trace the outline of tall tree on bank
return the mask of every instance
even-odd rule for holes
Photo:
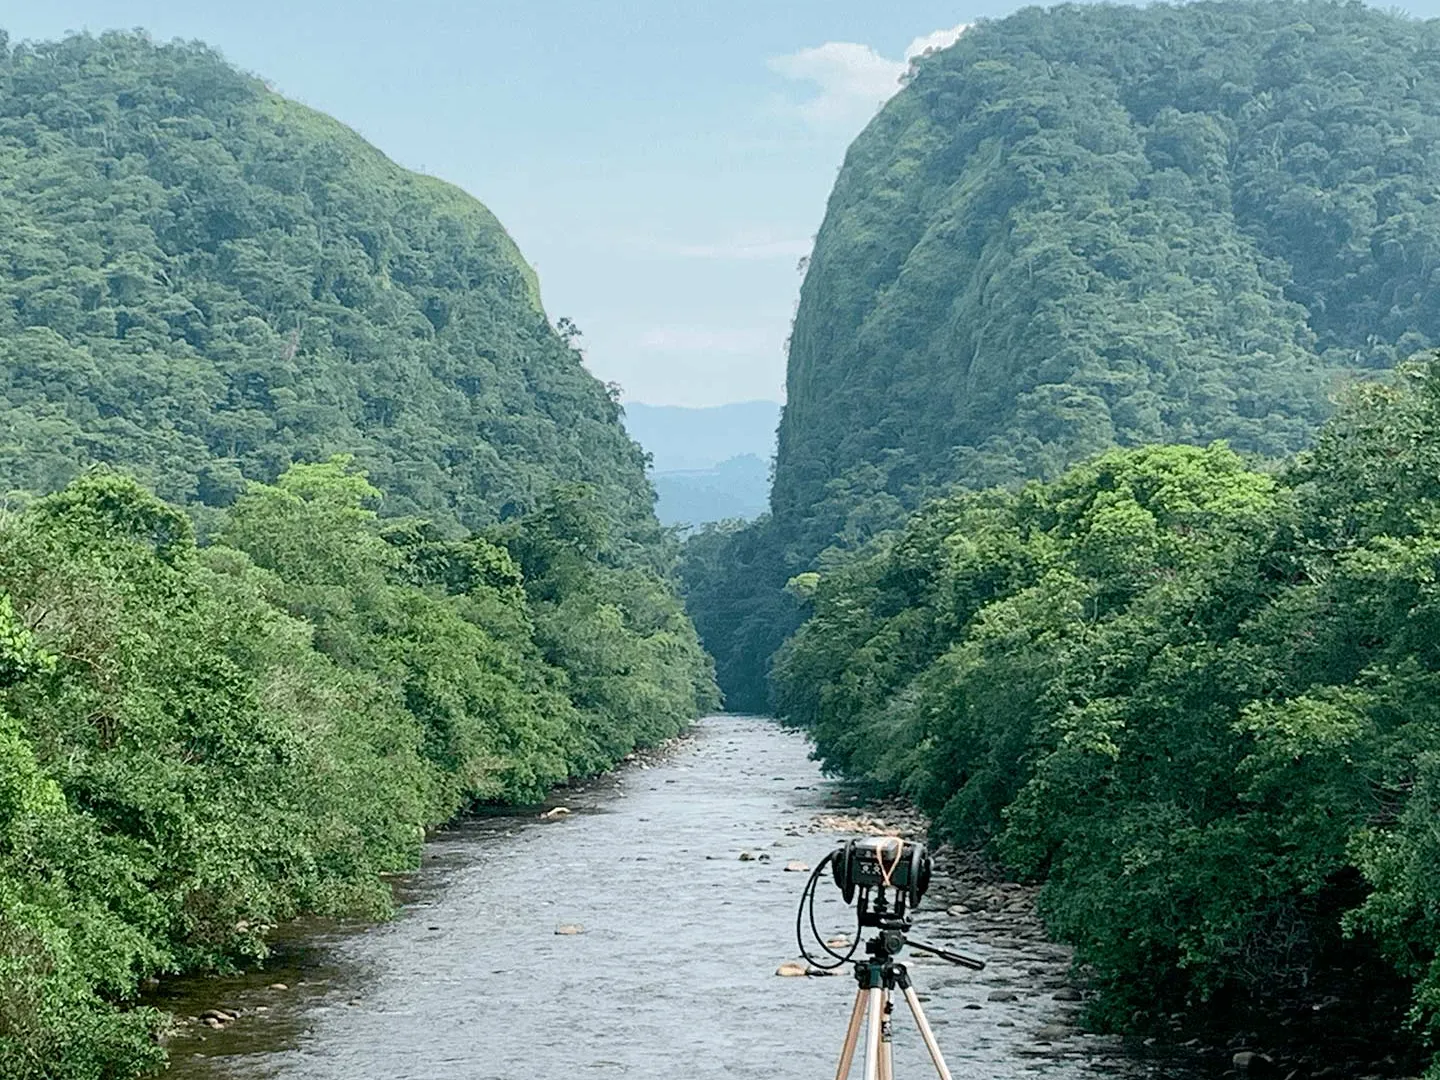
[[[917,798],[949,841],[987,848],[1017,874],[1045,881],[1040,904],[1053,933],[1072,942],[1099,996],[1090,1019],[1112,1027],[1163,1026],[1172,1012],[1224,1016],[1245,1027],[1282,1015],[1297,1033],[1338,1024],[1327,1010],[1341,1000],[1364,1015],[1346,1022],[1362,1053],[1422,1056],[1440,1037],[1440,864],[1435,817],[1440,791],[1440,361],[1403,365],[1395,379],[1357,388],[1307,452],[1280,474],[1254,471],[1224,445],[1114,450],[1049,482],[933,500],[872,554],[806,583],[813,614],[776,663],[780,715],[808,728],[827,767]]]

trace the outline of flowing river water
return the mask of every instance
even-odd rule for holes
[[[797,1080],[832,1076],[855,989],[851,977],[780,978],[776,967],[795,958],[794,909],[808,874],[786,870],[787,862],[817,863],[844,835],[815,825],[843,809],[844,791],[820,775],[801,736],[756,718],[711,717],[665,753],[557,798],[571,813],[545,821],[534,814],[476,818],[457,824],[427,846],[423,868],[404,882],[399,917],[382,925],[289,927],[265,971],[235,978],[184,979],[164,987],[157,1004],[202,1020],[185,1025],[172,1041],[170,1077],[185,1079],[510,1080],[759,1078]],[[1064,951],[995,911],[960,912],[958,886],[941,876],[918,912],[914,936],[980,955],[990,966],[978,974],[908,951],[904,955],[954,1076],[972,1078],[1191,1077],[1188,1066],[1127,1043],[1076,1031]],[[935,1076],[907,1010],[895,1017],[896,1077]],[[820,926],[854,932],[834,885],[821,883]],[[202,1018],[213,1007],[239,1015],[213,1030]]]

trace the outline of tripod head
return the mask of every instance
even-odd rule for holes
[[[877,932],[866,943],[866,951],[872,960],[888,964],[906,946],[976,971],[983,970],[987,964],[978,958],[918,941],[907,936],[912,923],[908,917],[895,917],[875,916],[872,912],[870,921],[860,924],[876,926]]]

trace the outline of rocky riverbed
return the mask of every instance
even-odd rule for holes
[[[896,832],[918,838],[925,824],[901,806],[856,806],[841,786],[820,777],[800,737],[764,720],[715,716],[675,746],[525,814],[469,819],[433,840],[421,871],[400,884],[404,906],[395,921],[373,927],[305,924],[284,928],[267,970],[235,978],[190,979],[163,987],[156,1000],[183,1018],[171,1040],[172,1076],[188,1080],[239,1078],[539,1080],[610,1075],[643,1078],[765,1077],[772,1080],[832,1075],[855,985],[849,977],[782,978],[775,972],[796,961],[794,911],[809,868],[848,835]],[[989,966],[977,974],[915,952],[904,956],[956,1077],[1194,1077],[1211,1071],[1216,1059],[1081,1031],[1082,988],[1070,984],[1068,950],[1047,941],[1034,912],[1033,889],[991,879],[975,861],[941,852],[940,872],[918,915],[915,937],[980,956]],[[935,1075],[906,1014],[895,1024],[897,1076]],[[823,929],[853,933],[853,915],[822,881],[818,914]]]

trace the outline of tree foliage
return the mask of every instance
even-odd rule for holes
[[[1414,988],[1412,1020],[1422,1040],[1440,1036],[1440,873],[1435,828],[1440,755],[1440,361],[1403,366],[1392,381],[1356,387],[1310,450],[1278,474],[1256,471],[1223,444],[1112,451],[1048,481],[931,502],[880,549],[808,584],[814,612],[776,661],[781,715],[809,729],[827,766],[915,796],[950,840],[987,844],[1017,872],[1045,880],[1042,905],[1053,932],[1075,943],[1103,993],[1101,1018],[1124,1024],[1133,1011],[1227,1001],[1270,1002],[1345,967]]]
[[[1049,478],[1110,446],[1226,441],[1237,451],[1277,458],[1307,445],[1337,381],[1369,376],[1440,342],[1440,202],[1440,26],[1331,0],[1222,0],[1177,6],[1067,5],[976,23],[952,47],[919,59],[907,83],[849,148],[808,265],[792,337],[768,531],[787,553],[771,592],[833,548],[855,552],[918,506],[955,486],[977,489]],[[726,694],[763,698],[766,657],[756,657]],[[693,592],[728,594],[748,585],[738,579],[694,585]],[[705,638],[716,655],[735,649],[725,625]]]
[[[156,45],[136,33],[0,47],[0,490],[54,491],[94,462],[125,466],[171,502],[190,504],[203,523],[236,498],[247,480],[272,481],[291,464],[350,452],[384,492],[386,514],[420,513],[454,535],[533,508],[557,482],[584,482],[601,491],[631,532],[654,530],[642,455],[617,423],[618,406],[547,323],[534,276],[499,223],[482,205],[448,184],[403,170],[336,121],[283,98],[198,44]]]
[[[301,912],[383,913],[391,900],[380,874],[414,867],[425,831],[474,803],[536,801],[554,784],[604,768],[635,747],[667,738],[715,700],[709,663],[666,581],[616,554],[599,501],[587,488],[567,489],[497,533],[451,539],[423,521],[379,518],[383,496],[347,459],[290,467],[273,485],[251,484],[217,523],[219,543],[197,548],[187,515],[116,472],[94,470],[0,524],[0,974],[0,1073],[20,1080],[133,1077],[158,1062],[152,1035],[163,1017],[132,1005],[142,979],[179,971],[216,969],[263,957],[267,929]]]

